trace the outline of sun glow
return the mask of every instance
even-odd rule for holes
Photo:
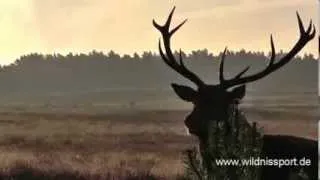
[[[175,0],[171,2],[165,2],[141,0],[137,1],[121,0],[42,0],[30,0],[10,1],[6,0],[0,2],[0,41],[4,43],[0,47],[0,64],[7,64],[12,62],[21,55],[33,52],[46,53],[58,52],[64,54],[70,52],[88,52],[94,49],[107,51],[112,50],[122,54],[126,53],[131,54],[135,52],[150,51],[157,52],[157,40],[160,34],[152,27],[151,20],[154,18],[160,21],[166,18],[167,14],[174,5],[177,7],[176,14],[174,21],[176,23],[183,19],[188,18],[188,22],[181,30],[173,42],[176,47],[188,51],[205,48],[214,53],[221,52],[226,45],[233,50],[245,49],[259,51],[270,51],[269,38],[270,33],[274,33],[276,44],[276,49],[290,50],[298,35],[298,29],[295,14],[298,10],[306,26],[310,18],[315,20],[317,16],[315,2],[298,0],[290,1],[268,1],[248,0],[242,1],[234,0],[220,1],[204,0],[196,3],[190,0]],[[305,47],[303,52],[317,54],[317,41]]]

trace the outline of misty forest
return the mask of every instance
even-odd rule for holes
[[[87,105],[92,107],[105,105],[104,112],[108,111],[108,106],[121,108],[131,104],[133,108],[150,108],[155,109],[163,107],[185,107],[183,106],[175,106],[174,103],[178,103],[169,85],[173,82],[190,83],[179,76],[162,62],[159,55],[151,52],[144,52],[140,55],[136,53],[132,55],[120,55],[111,50],[107,53],[93,51],[87,54],[74,54],[70,53],[66,55],[56,54],[43,55],[36,53],[22,56],[10,65],[2,66],[0,70],[0,81],[3,86],[0,90],[2,106],[9,106],[16,107],[23,106],[26,110],[32,106],[68,106]],[[290,63],[282,69],[267,77],[248,86],[247,104],[256,98],[269,102],[277,96],[281,96],[284,101],[277,104],[288,103],[304,105],[315,105],[317,84],[317,62],[311,53],[297,57]],[[218,69],[222,53],[214,55],[205,49],[182,54],[187,66],[196,72],[207,81],[214,84],[218,82]],[[247,66],[251,67],[248,74],[261,70],[266,66],[270,55],[266,55],[262,52],[248,52],[242,50],[238,52],[231,51],[227,53],[226,61],[227,77],[231,77]],[[277,57],[278,59],[285,54],[281,50]]]

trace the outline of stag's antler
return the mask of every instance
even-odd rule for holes
[[[270,61],[267,67],[262,71],[258,73],[249,76],[241,77],[249,70],[250,66],[247,67],[233,78],[228,80],[225,79],[223,74],[224,68],[224,62],[227,50],[227,47],[224,51],[222,55],[219,71],[220,86],[227,89],[233,86],[255,81],[264,77],[275,71],[289,62],[308,42],[314,38],[315,34],[315,27],[311,19],[307,30],[305,30],[301,19],[297,11],[297,16],[300,33],[300,37],[292,49],[283,57],[277,62],[275,62],[275,49],[272,34],[270,38],[271,44],[271,54]],[[161,47],[161,40],[159,40],[159,48],[160,54],[162,58],[166,64],[186,78],[190,80],[195,83],[199,87],[206,85],[197,75],[192,72],[184,65],[180,49],[179,64],[174,56],[171,49],[170,45],[170,41],[171,37],[187,20],[185,20],[172,30],[169,30],[172,18],[175,8],[175,6],[170,13],[166,22],[163,26],[161,26],[153,20],[153,25],[161,32],[165,49],[166,55],[164,53]]]
[[[283,57],[277,62],[275,62],[275,49],[273,39],[271,34],[270,40],[271,42],[271,55],[269,63],[267,67],[262,71],[258,73],[248,76],[244,77],[240,77],[249,70],[249,66],[247,67],[233,78],[229,80],[225,80],[224,75],[223,77],[224,58],[225,60],[226,48],[222,55],[220,66],[220,83],[224,88],[228,88],[234,86],[246,83],[255,81],[264,77],[275,71],[290,61],[308,42],[314,38],[315,34],[315,27],[311,19],[307,30],[305,30],[301,19],[297,11],[297,16],[300,33],[300,37],[299,39],[291,50]]]
[[[161,45],[161,40],[159,40],[159,48],[160,54],[165,63],[184,77],[195,83],[198,87],[200,87],[204,85],[204,83],[197,75],[192,72],[185,66],[183,62],[181,50],[180,49],[180,54],[179,59],[180,63],[179,64],[172,52],[170,45],[170,41],[171,37],[187,20],[188,19],[185,20],[173,29],[171,31],[169,30],[172,18],[175,8],[175,6],[170,13],[166,22],[163,26],[160,25],[153,20],[153,25],[159,30],[162,35],[164,45],[166,54],[166,56],[162,50]]]

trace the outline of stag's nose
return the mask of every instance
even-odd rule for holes
[[[189,115],[185,118],[185,119],[184,123],[188,129],[189,128],[191,127],[192,117],[193,116]]]
[[[188,136],[192,135],[191,134],[189,131],[189,130],[185,125],[184,127],[187,137]]]
[[[194,121],[194,117],[192,115],[188,115],[185,120],[184,122],[187,130],[187,134],[191,134],[195,133],[195,128],[193,123]]]

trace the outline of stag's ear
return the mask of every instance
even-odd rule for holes
[[[231,92],[232,97],[233,99],[237,99],[241,100],[245,95],[246,90],[246,86],[245,85],[241,85],[241,86],[234,88]]]
[[[195,99],[197,95],[197,91],[191,88],[191,87],[179,85],[174,83],[171,84],[171,85],[175,92],[179,97],[185,101],[189,102],[193,102]]]

